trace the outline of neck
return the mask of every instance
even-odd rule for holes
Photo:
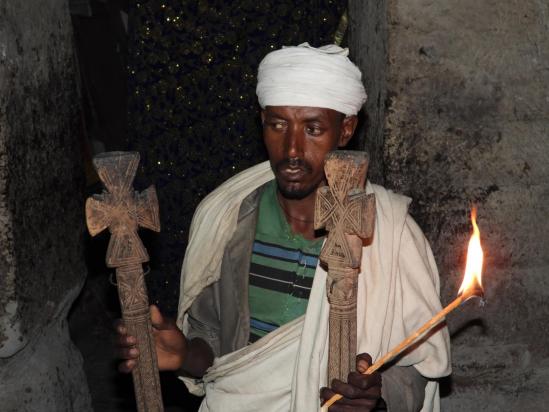
[[[277,190],[277,197],[286,219],[294,233],[300,234],[307,239],[312,240],[316,238],[314,228],[314,212],[316,196],[316,191],[315,191],[303,199],[290,199],[283,197]]]

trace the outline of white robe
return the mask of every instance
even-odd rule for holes
[[[290,411],[294,412],[315,411],[319,409],[319,388],[326,385],[328,348],[328,322],[329,306],[326,296],[326,272],[319,266],[316,271],[306,314],[292,322],[283,326],[249,346],[216,359],[200,384],[206,395],[199,411],[248,412],[261,410],[267,412]],[[376,194],[376,221],[372,244],[364,248],[358,288],[357,327],[357,353],[369,353],[374,361],[382,356],[440,310],[439,289],[439,277],[431,250],[422,232],[407,212],[409,199],[368,183],[367,190]],[[178,319],[178,325],[185,332],[188,327],[185,314],[200,291],[219,279],[223,250],[236,228],[239,207],[243,199],[254,190],[274,177],[267,161],[244,171],[230,179],[205,198],[198,208],[192,223],[189,243],[183,264]],[[444,327],[396,363],[402,366],[414,366],[425,378],[437,378],[451,373],[448,330]],[[436,412],[440,410],[437,381],[427,382],[423,412]]]

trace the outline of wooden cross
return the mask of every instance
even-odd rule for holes
[[[327,293],[330,304],[328,383],[335,378],[346,381],[349,372],[355,369],[356,359],[356,305],[358,277],[362,255],[363,242],[373,235],[375,216],[375,195],[365,193],[365,184],[369,158],[366,152],[350,151],[336,151],[328,154],[325,163],[325,174],[329,185],[318,188],[315,207],[314,225],[316,230],[325,228],[329,233],[319,258],[322,264],[328,267]]]
[[[136,337],[139,354],[138,364],[132,372],[138,412],[162,412],[163,408],[154,338],[152,334],[148,299],[142,264],[150,259],[148,254],[137,233],[138,227],[144,227],[158,232],[160,230],[157,195],[153,185],[141,193],[133,191],[132,185],[139,161],[139,154],[135,152],[108,152],[96,156],[93,161],[96,170],[107,191],[87,199],[86,206],[86,219],[89,232],[93,236],[108,228],[111,234],[106,257],[107,266],[116,268],[117,284],[123,319],[129,334]]]

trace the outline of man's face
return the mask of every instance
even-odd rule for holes
[[[274,172],[280,193],[286,198],[293,199],[302,199],[313,193],[324,180],[324,162],[326,154],[340,146],[345,146],[351,137],[356,126],[356,116],[346,117],[342,114],[331,109],[310,107],[268,106],[262,111],[263,135],[272,168]]]

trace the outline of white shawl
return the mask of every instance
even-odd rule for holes
[[[249,412],[260,410],[270,412],[287,411],[298,412],[319,410],[319,387],[326,386],[329,306],[326,296],[326,272],[318,266],[314,280],[306,314],[245,348],[216,359],[203,380],[206,396],[200,411]],[[409,199],[368,183],[367,190],[376,194],[376,222],[372,245],[364,248],[358,292],[357,339],[358,353],[368,352],[375,361],[440,310],[438,272],[429,246],[420,229],[407,213]],[[185,313],[202,289],[219,279],[223,250],[236,228],[239,207],[243,199],[259,186],[273,178],[268,162],[264,162],[231,178],[208,196],[198,208],[191,226],[190,240],[183,265],[178,320],[178,325],[185,332],[187,328]],[[426,378],[438,378],[450,373],[448,331],[444,328],[410,353],[400,359],[397,364],[403,366],[413,365]],[[439,412],[438,384],[434,381],[428,381],[422,412]]]

